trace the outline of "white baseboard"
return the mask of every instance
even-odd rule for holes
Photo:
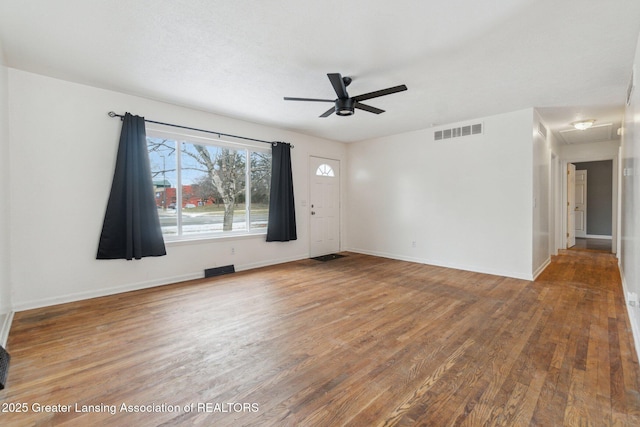
[[[533,280],[535,281],[540,274],[549,266],[551,262],[551,258],[550,257],[537,269],[536,270],[533,275]]]
[[[608,235],[594,235],[588,234],[587,233],[586,238],[594,239],[611,240],[612,240],[612,236]]]
[[[204,270],[201,271],[159,279],[122,285],[109,288],[105,288],[82,292],[74,293],[47,298],[32,300],[14,304],[14,311],[18,312],[33,309],[83,300],[111,295],[177,283],[185,281],[199,279],[204,277]],[[295,257],[234,266],[236,271],[248,270],[308,258],[307,254]]]
[[[290,262],[296,261],[309,258],[309,254],[303,254],[305,255],[280,259],[276,260],[271,260],[266,262],[262,262],[246,264],[236,266],[236,271],[243,271],[248,270],[280,264]]]
[[[204,272],[188,274],[166,278],[159,280],[153,280],[122,285],[109,288],[105,288],[82,292],[65,294],[54,297],[26,301],[13,305],[16,312],[51,306],[61,304],[128,292],[138,290],[196,279],[204,277]]]
[[[640,319],[638,316],[638,312],[640,312],[640,307],[630,307],[628,299],[628,288],[623,269],[619,262],[619,269],[621,277],[623,291],[624,295],[625,305],[632,331],[633,338],[636,352],[636,357],[640,357]]]

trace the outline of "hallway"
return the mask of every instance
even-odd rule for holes
[[[569,390],[566,403],[564,425],[638,425],[640,421],[640,376],[630,323],[626,309],[616,257],[609,252],[601,239],[582,239],[581,243],[570,249],[560,251],[558,256],[554,256],[550,265],[540,276],[535,283],[548,289],[552,300],[557,298],[557,308],[571,312],[564,321],[555,324],[557,341],[556,354],[560,348],[563,355],[552,361],[549,374],[556,375],[557,384],[565,382]]]

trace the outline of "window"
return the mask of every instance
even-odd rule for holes
[[[185,238],[205,238],[215,236],[262,233],[266,231],[268,215],[269,192],[271,169],[271,154],[269,146],[257,147],[228,143],[195,136],[186,137],[147,131],[147,144],[156,201],[163,235],[167,240]]]
[[[327,164],[322,164],[317,168],[316,172],[316,176],[321,176],[334,177],[335,175],[333,170],[331,166]]]

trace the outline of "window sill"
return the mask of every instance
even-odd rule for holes
[[[166,246],[177,246],[197,244],[206,244],[208,243],[241,240],[248,239],[255,239],[259,238],[266,239],[266,230],[264,231],[249,233],[241,233],[235,234],[231,233],[223,235],[202,235],[190,237],[185,236],[169,238],[165,237],[164,241]]]

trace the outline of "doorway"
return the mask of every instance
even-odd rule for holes
[[[569,163],[567,166],[567,217],[566,225],[567,229],[566,238],[567,236],[566,245],[566,249],[575,246],[575,176],[576,168],[574,164]]]
[[[310,156],[310,166],[309,215],[310,245],[309,252],[311,258],[335,253],[340,251],[340,164],[339,160]]]
[[[576,168],[575,173],[575,184],[574,193],[575,205],[574,209],[575,213],[575,238],[587,238],[587,216],[586,218],[587,210],[587,176],[588,170],[579,168],[578,164],[574,164]]]
[[[583,160],[566,162],[567,167],[564,206],[566,207],[564,229],[566,237],[566,249],[573,246],[602,249],[606,248],[613,253],[617,251],[617,164],[615,159],[597,160]],[[571,169],[575,165],[575,182],[572,184]]]

